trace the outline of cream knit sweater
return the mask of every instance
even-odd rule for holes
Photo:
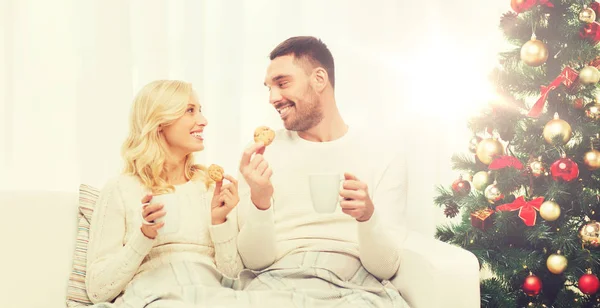
[[[153,240],[144,236],[140,229],[142,224],[141,211],[141,199],[148,192],[135,177],[122,175],[110,181],[104,188],[101,193],[92,217],[87,260],[86,288],[91,301],[95,303],[102,302],[109,302],[116,298],[138,274],[152,269],[162,264],[179,261],[203,262],[216,267],[225,275],[235,277],[243,266],[237,251],[236,242],[238,231],[235,212],[230,213],[227,222],[213,226],[211,222],[210,206],[213,186],[208,192],[203,181],[190,181],[176,187],[181,220],[179,231],[173,234],[159,235]]]
[[[241,225],[238,240],[238,249],[246,267],[257,270],[268,267],[286,255],[302,251],[323,251],[345,253],[360,259],[364,267],[379,279],[389,279],[397,272],[400,263],[399,250],[407,234],[404,221],[407,189],[404,155],[399,149],[399,141],[378,136],[357,128],[351,128],[344,136],[331,142],[310,142],[299,137],[297,133],[283,130],[277,131],[275,141],[267,147],[264,156],[273,170],[272,181],[274,188],[272,206],[266,211],[258,210],[250,200],[250,193],[247,183],[240,177],[240,203],[238,207],[238,221]],[[313,210],[308,179],[311,173],[343,173],[352,173],[367,184],[375,209],[374,215],[367,222],[358,222],[339,208],[332,214],[319,214]]]

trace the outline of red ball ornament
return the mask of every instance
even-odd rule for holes
[[[454,181],[452,185],[452,189],[455,194],[459,196],[465,196],[469,194],[471,189],[470,183],[467,181],[462,179],[462,175],[461,177],[455,181]]]
[[[552,176],[555,181],[561,180],[569,182],[575,179],[579,176],[579,170],[578,166],[574,161],[569,158],[564,157],[559,159],[552,164],[550,168]]]
[[[590,269],[588,269],[587,273],[581,276],[579,280],[578,285],[579,289],[585,294],[590,295],[596,293],[600,287],[600,281],[598,277],[592,273]]]
[[[535,296],[539,294],[542,288],[542,281],[536,276],[532,274],[530,274],[530,275],[526,277],[523,284],[522,289],[528,296]]]

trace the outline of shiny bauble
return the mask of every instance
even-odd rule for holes
[[[558,254],[551,254],[547,259],[547,260],[546,264],[549,271],[554,274],[562,274],[567,267],[568,265],[568,261],[566,257],[562,255],[557,253]]]
[[[567,182],[575,180],[579,175],[579,168],[576,162],[575,162],[569,158],[563,157],[554,162],[550,167],[551,174],[554,180],[557,181],[561,180]]]
[[[561,213],[561,211],[560,207],[556,202],[548,200],[542,203],[539,210],[540,214],[540,215],[544,220],[549,221],[554,221],[558,219]]]
[[[503,199],[504,197],[503,193],[499,190],[496,184],[495,183],[488,186],[487,187],[484,192],[484,195],[488,201],[489,202],[493,204]]]
[[[579,231],[579,236],[582,242],[585,246],[598,247],[600,246],[600,222],[595,221],[591,221],[583,225]]]
[[[591,118],[589,119],[595,120],[600,119],[600,104],[595,102],[596,103],[591,103],[585,106],[585,113],[586,117]]]
[[[452,190],[456,196],[465,196],[469,194],[471,189],[470,183],[467,181],[462,179],[462,177],[458,177],[460,178],[456,180],[452,183]]]
[[[538,67],[545,63],[548,58],[549,53],[547,46],[543,42],[532,37],[532,39],[525,43],[522,47],[520,53],[521,60],[526,64],[533,67]]]
[[[584,164],[586,165],[587,169],[591,171],[596,170],[600,168],[600,151],[593,149],[584,154]]]
[[[580,11],[579,16],[579,20],[585,23],[589,23],[587,24],[594,22],[596,19],[596,14],[594,10],[590,8],[587,7]]]
[[[477,148],[478,144],[482,141],[482,138],[478,136],[474,136],[470,139],[469,143],[469,147],[468,147],[470,152],[475,153],[476,153]]]
[[[481,141],[478,145],[476,151],[476,155],[479,160],[483,163],[487,165],[489,164],[498,156],[504,155],[504,149],[501,143],[497,139],[493,138],[488,138]]]
[[[541,159],[537,158],[539,159],[534,159],[529,162],[528,166],[530,170],[532,175],[535,177],[539,177],[545,174],[546,170]]]
[[[535,5],[535,0],[511,0],[511,7],[516,13],[520,13],[525,11],[529,9]]]
[[[598,290],[600,287],[600,282],[599,278],[595,275],[588,269],[587,273],[583,275],[582,275],[578,281],[578,287],[581,291],[583,293],[589,295],[595,294]]]
[[[532,274],[530,274],[530,275],[526,277],[523,284],[522,289],[528,296],[535,296],[539,294],[542,288],[542,281],[536,276]]]
[[[590,66],[585,66],[585,67],[581,69],[578,76],[581,83],[585,85],[589,85],[598,83],[600,80],[600,72],[596,67]]]
[[[546,142],[552,145],[563,145],[567,143],[571,139],[572,133],[571,127],[569,123],[559,118],[556,114],[553,119],[546,123],[543,130],[543,136]]]
[[[479,191],[484,191],[486,187],[490,184],[491,179],[489,173],[486,171],[479,171],[473,176],[472,183],[474,188]]]

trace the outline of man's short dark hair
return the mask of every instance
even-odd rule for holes
[[[331,86],[335,88],[334,58],[325,44],[320,39],[310,36],[299,36],[295,37],[292,37],[284,41],[272,50],[270,54],[270,61],[278,57],[289,55],[293,55],[296,60],[304,60],[309,62],[313,67],[323,67],[327,72]]]

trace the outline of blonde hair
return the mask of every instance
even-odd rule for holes
[[[125,163],[124,173],[137,177],[145,187],[151,190],[153,194],[171,193],[176,189],[167,182],[165,164],[167,158],[166,145],[160,135],[160,127],[168,126],[184,115],[188,107],[189,101],[193,94],[193,90],[190,83],[174,80],[157,80],[148,84],[141,89],[135,98],[131,109],[129,134],[122,146],[121,153]],[[193,154],[191,153],[186,156],[185,163],[185,176],[187,180],[195,180],[202,177],[207,187],[211,184],[212,180],[206,175],[206,167],[195,164]]]

